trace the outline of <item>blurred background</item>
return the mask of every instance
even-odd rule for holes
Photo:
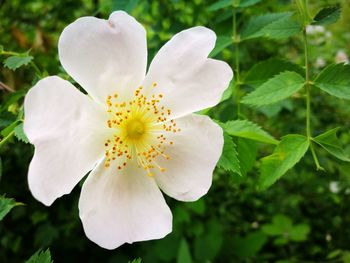
[[[59,199],[50,207],[46,207],[34,199],[28,189],[27,180],[27,169],[35,148],[14,138],[0,149],[1,162],[0,193],[26,204],[14,208],[0,223],[0,262],[23,262],[39,249],[50,248],[54,262],[127,262],[140,257],[144,263],[174,262],[350,262],[350,164],[335,159],[320,150],[319,157],[321,164],[328,172],[316,171],[310,154],[277,183],[265,191],[257,190],[256,185],[258,174],[259,159],[271,153],[271,146],[246,140],[244,145],[249,145],[249,154],[244,160],[246,174],[241,177],[221,169],[216,169],[212,188],[206,196],[193,203],[183,203],[167,198],[174,215],[173,232],[164,239],[125,245],[113,251],[102,249],[86,238],[78,215],[78,202],[81,185],[76,186],[72,193]],[[204,25],[214,30],[221,37],[230,37],[232,33],[232,7],[226,7],[218,9],[212,8],[216,0],[141,0],[137,1],[117,0],[0,0],[0,44],[5,51],[24,52],[29,50],[38,68],[46,75],[58,75],[69,79],[60,64],[57,52],[57,40],[65,26],[82,16],[95,16],[107,19],[112,10],[124,9],[144,25],[148,32],[149,62],[158,49],[174,34],[184,29],[198,25]],[[316,26],[308,28],[312,72],[317,73],[329,63],[350,61],[350,1],[310,0],[310,10],[313,15],[324,6],[340,4],[342,8],[341,19],[331,26]],[[297,95],[273,106],[257,109],[241,106],[242,115],[258,124],[277,138],[289,133],[304,133],[305,117],[305,102],[302,94]],[[259,38],[241,43],[239,53],[241,71],[243,75],[256,64],[270,58],[284,59],[303,66],[303,45],[300,33],[285,39],[274,40]],[[0,69],[0,129],[4,128],[14,120],[20,110],[24,94],[38,79],[35,70],[27,65],[12,71],[1,64]],[[339,137],[345,147],[345,151],[350,155],[350,103],[314,90],[312,94],[312,126],[316,134],[335,127],[340,127]],[[237,13],[238,31],[250,17],[270,12],[296,12],[295,3],[287,0],[262,1]],[[235,99],[228,96],[219,105],[207,112],[214,119],[225,121],[237,118]],[[214,57],[228,62],[233,68],[235,51],[231,43],[224,43]],[[253,87],[244,85],[241,92],[249,92]],[[1,62],[7,58],[0,55]]]

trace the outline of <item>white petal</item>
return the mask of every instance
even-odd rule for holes
[[[204,27],[195,27],[176,34],[172,39],[163,46],[153,60],[143,85],[146,89],[151,86],[153,82],[158,84],[154,92],[163,94],[163,102],[172,112],[174,117],[181,116],[206,108],[216,105],[220,101],[223,91],[228,87],[229,83],[233,76],[232,70],[228,64],[222,61],[206,58],[214,47],[216,39],[215,33],[209,29]]]
[[[85,95],[80,92],[72,85],[68,82],[58,77],[48,77],[38,82],[26,95],[24,106],[25,115],[24,126],[24,130],[31,143],[35,145],[35,153],[30,165],[28,177],[29,187],[34,197],[46,205],[50,205],[57,198],[70,192],[86,173],[92,169],[96,163],[103,155],[105,136],[107,131],[106,118],[106,114],[96,107],[97,105]]]
[[[212,183],[213,171],[221,155],[223,146],[223,130],[207,116],[196,115],[192,114],[185,117],[180,118],[176,120],[177,127],[181,128],[181,131],[170,136],[166,135],[167,140],[175,142],[167,147],[166,152],[170,159],[160,158],[156,161],[161,167],[165,168],[165,172],[158,172],[154,175],[160,188],[168,195],[180,201],[195,201],[207,193]]]
[[[65,70],[94,98],[104,103],[108,95],[112,95],[116,92],[128,91],[137,87],[141,83],[144,78],[147,65],[147,55],[146,32],[142,25],[137,22],[133,17],[122,11],[112,12],[109,21],[92,17],[84,17],[80,18],[65,28],[60,37],[58,46],[60,60]]]
[[[171,232],[172,228],[172,214],[155,182],[154,178],[148,177],[143,170],[129,163],[120,173],[111,167],[105,168],[103,160],[100,165],[89,175],[83,186],[79,203],[80,217],[84,226],[84,230],[88,238],[102,247],[109,249],[113,249],[125,243],[130,243],[161,238]]]

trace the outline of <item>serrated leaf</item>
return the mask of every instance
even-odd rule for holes
[[[51,258],[50,250],[49,249],[45,250],[46,251],[40,250],[38,251],[29,258],[25,263],[51,263],[53,262]]]
[[[253,87],[257,87],[261,85],[276,75],[285,71],[291,71],[299,73],[302,77],[304,73],[304,69],[297,65],[288,61],[275,58],[272,58],[267,60],[260,62],[254,65],[248,72],[244,78],[244,83]]]
[[[314,138],[313,139],[313,140],[328,152],[339,159],[343,161],[345,161],[350,162],[350,158],[347,156],[345,152],[341,146],[337,137],[337,132],[340,128],[336,128],[331,130],[330,130]]]
[[[191,263],[193,262],[192,259],[188,244],[186,240],[184,239],[183,238],[180,242],[180,244],[177,259],[177,263]]]
[[[293,14],[292,12],[285,12],[283,13],[273,13],[257,16],[250,19],[246,25],[242,30],[241,35],[241,39],[244,40],[255,38],[263,37],[273,39],[282,39],[287,38],[299,32],[300,32],[301,28],[300,24],[292,18]]]
[[[312,25],[328,25],[337,22],[340,17],[341,12],[341,8],[338,4],[338,6],[333,6],[324,8],[319,11],[316,15],[313,20]]]
[[[219,0],[208,7],[207,10],[213,12],[211,11],[216,11],[223,8],[228,7],[232,7],[233,5],[237,8],[238,7],[246,7],[254,5],[262,1],[260,0],[242,0],[233,2],[232,0]]]
[[[12,198],[8,198],[4,196],[0,196],[0,220],[2,220],[11,210],[13,208],[17,206],[22,205],[22,203],[17,202]]]
[[[278,141],[256,124],[251,122],[247,120],[235,120],[233,121],[229,121],[225,123],[221,124],[221,125],[225,132],[232,136],[234,136],[253,140],[265,143],[272,144],[276,144],[279,142]]]
[[[254,106],[262,106],[272,104],[287,98],[295,93],[304,86],[304,82],[305,82],[304,78],[297,73],[289,71],[285,71],[277,75],[270,79],[255,90],[244,97],[241,102],[247,104]]]
[[[256,141],[246,139],[242,138],[237,138],[237,145],[236,149],[238,154],[238,157],[242,176],[244,176],[253,168],[257,158],[257,154],[258,148]]]
[[[18,140],[19,140],[25,143],[29,143],[29,141],[25,133],[24,132],[23,127],[23,123],[22,123],[18,125],[14,128],[14,133]]]
[[[335,96],[339,98],[346,99],[350,100],[350,65],[341,63],[339,64],[332,64],[328,66],[323,70],[319,74],[314,81],[314,84],[321,89],[331,95]]]
[[[20,67],[29,64],[32,60],[34,58],[27,53],[23,53],[25,54],[19,55],[11,56],[7,58],[4,62],[4,66],[12,70],[15,70]]]
[[[218,167],[231,172],[241,175],[240,164],[239,165],[238,155],[236,149],[236,145],[233,141],[231,137],[226,133],[224,133],[224,142],[223,151],[217,165]]]
[[[274,151],[272,155],[262,158],[261,161],[259,182],[259,186],[261,189],[265,189],[273,184],[298,162],[305,154],[309,147],[309,143],[308,139],[304,136],[300,135],[290,134],[291,135],[284,136],[281,141],[277,146]]]
[[[216,42],[214,49],[213,49],[209,55],[209,57],[214,57],[227,47],[231,45],[232,43],[232,37],[228,36],[218,36]]]

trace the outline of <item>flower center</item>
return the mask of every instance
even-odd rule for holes
[[[159,104],[164,95],[160,94],[147,96],[141,93],[143,87],[141,86],[135,91],[134,96],[131,100],[125,101],[120,100],[117,93],[112,96],[108,96],[106,100],[107,106],[107,111],[110,115],[107,124],[108,128],[113,129],[113,137],[109,138],[105,143],[106,150],[105,151],[105,167],[110,167],[113,161],[116,163],[117,171],[121,170],[132,160],[136,161],[139,167],[145,169],[149,176],[153,176],[152,169],[156,168],[162,171],[166,170],[157,164],[157,158],[171,159],[165,152],[166,148],[174,144],[172,141],[168,141],[166,137],[167,133],[176,133],[180,131],[176,126],[175,121],[168,119],[172,111]],[[156,88],[155,82],[151,88]]]
[[[126,132],[128,137],[133,140],[137,140],[141,138],[145,133],[145,126],[143,122],[138,119],[136,119],[129,121],[126,125]]]

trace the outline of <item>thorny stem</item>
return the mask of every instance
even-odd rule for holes
[[[240,95],[240,71],[239,52],[239,37],[237,33],[237,11],[233,3],[232,7],[233,9],[233,32],[232,39],[235,52],[234,59],[235,70],[236,74],[235,83],[235,98],[236,98],[235,102],[237,106],[237,116],[239,119],[241,114]]]
[[[313,146],[312,137],[311,127],[310,123],[311,115],[311,96],[310,75],[310,69],[308,57],[308,45],[306,29],[304,26],[303,33],[304,50],[305,64],[305,77],[306,81],[304,87],[305,85],[306,93],[306,134],[310,147],[310,148],[317,170],[324,170],[320,165],[315,151]]]

